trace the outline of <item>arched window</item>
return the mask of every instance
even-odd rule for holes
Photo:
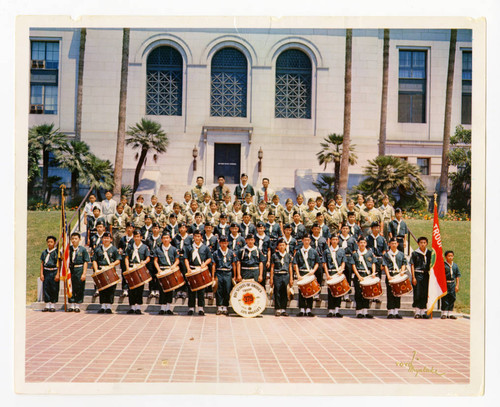
[[[147,70],[146,111],[146,115],[157,115],[182,116],[182,76],[183,60],[181,55],[175,48],[168,46],[161,46],[153,50],[149,55],[147,59]]]
[[[212,59],[211,70],[211,86],[210,115],[220,117],[246,117],[247,113],[247,60],[244,54],[235,48],[223,48],[215,53]]]
[[[275,118],[311,118],[311,100],[312,66],[309,57],[302,51],[295,49],[290,49],[281,53],[277,59],[276,64],[276,77]]]

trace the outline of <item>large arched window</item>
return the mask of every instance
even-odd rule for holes
[[[312,66],[309,57],[302,51],[295,49],[290,49],[281,53],[277,59],[276,64],[276,77],[275,118],[311,118],[311,110]]]
[[[227,117],[246,117],[247,113],[247,60],[244,54],[240,51],[234,48],[223,48],[215,53],[212,59],[211,68],[211,89],[210,112],[210,116]]]
[[[147,59],[147,70],[146,115],[157,115],[182,116],[182,76],[183,60],[181,55],[175,48],[168,46],[161,46],[153,50],[149,55]]]

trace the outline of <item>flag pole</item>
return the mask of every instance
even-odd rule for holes
[[[62,228],[64,228],[67,226],[63,223],[64,207],[65,202],[64,201],[64,192],[66,187],[63,183],[60,187],[61,189],[61,220]],[[63,280],[64,290],[64,311],[67,312],[67,294],[66,279],[66,275],[65,275]],[[61,268],[65,268],[64,261],[65,261],[64,256],[64,252],[63,254],[63,263]],[[63,231],[63,239],[66,239],[66,231]],[[60,274],[62,277],[62,273],[60,270]],[[64,249],[64,244],[63,246],[63,251]]]

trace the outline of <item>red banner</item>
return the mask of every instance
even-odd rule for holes
[[[432,237],[432,241],[433,257],[431,263],[428,298],[428,305],[430,302],[430,306],[428,307],[427,314],[432,314],[436,302],[442,297],[447,294],[447,286],[442,245],[437,207],[436,201],[434,204],[434,217]]]

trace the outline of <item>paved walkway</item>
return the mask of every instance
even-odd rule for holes
[[[470,375],[469,364],[470,323],[467,319],[449,320],[416,320],[409,318],[394,320],[379,318],[364,320],[346,317],[342,319],[282,317],[266,316],[250,319],[210,315],[203,317],[172,316],[80,313],[48,313],[27,309],[26,350],[26,382],[180,382],[257,383],[354,383],[437,384],[468,383]],[[410,367],[399,364],[412,361],[416,351],[412,364],[415,369],[434,368],[435,372],[409,373]]]

